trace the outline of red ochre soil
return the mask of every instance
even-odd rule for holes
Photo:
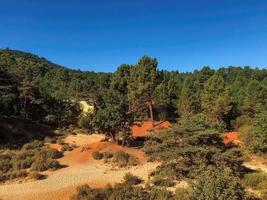
[[[171,125],[169,121],[158,121],[154,122],[154,127],[153,129],[152,122],[153,121],[147,121],[143,122],[135,122],[131,127],[132,135],[135,137],[146,137],[148,133],[161,131],[162,130],[170,128]]]
[[[60,160],[61,162],[68,165],[69,164],[73,165],[74,164],[84,164],[88,162],[93,162],[94,160],[92,157],[92,152],[96,151],[103,152],[114,152],[123,151],[131,155],[139,160],[140,164],[143,164],[147,162],[147,160],[143,151],[138,149],[123,147],[119,145],[110,142],[102,141],[98,142],[87,145],[82,146],[75,149],[67,154],[61,159]]]
[[[224,133],[224,137],[223,142],[226,146],[236,146],[240,144],[240,141],[238,139],[238,132],[227,132],[229,133]]]

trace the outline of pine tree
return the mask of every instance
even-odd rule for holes
[[[139,61],[137,65],[131,68],[130,73],[130,77],[128,85],[128,96],[130,104],[130,110],[138,114],[141,114],[145,109],[147,107],[149,108],[150,118],[152,122],[153,125],[154,123],[154,118],[153,107],[154,101],[153,96],[157,83],[158,78],[157,63],[156,59],[147,57],[148,56],[143,56]]]
[[[219,123],[222,121],[224,116],[229,112],[231,108],[230,103],[229,89],[225,87],[225,84],[223,78],[218,74],[214,74],[214,75],[210,77],[206,83],[204,85],[204,90],[201,96],[201,107],[207,119],[212,122]]]
[[[192,79],[192,78],[189,77],[185,79],[183,86],[178,104],[178,109],[179,113],[183,119],[186,119],[196,113],[198,109],[198,100],[196,94],[196,88]]]

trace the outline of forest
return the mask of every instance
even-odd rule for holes
[[[135,122],[150,121],[154,122],[164,120],[168,120],[173,124],[171,129],[148,138],[142,148],[149,160],[162,162],[153,173],[153,185],[136,186],[137,177],[128,175],[123,183],[102,189],[93,189],[88,186],[78,187],[76,195],[71,198],[75,200],[96,199],[177,199],[215,199],[258,199],[247,194],[244,187],[250,184],[251,175],[243,165],[249,154],[267,157],[267,68],[260,68],[232,66],[216,69],[206,66],[192,72],[167,71],[158,69],[158,59],[145,56],[141,57],[136,64],[121,64],[114,73],[90,72],[70,69],[53,63],[42,57],[21,51],[6,49],[0,49],[0,148],[21,148],[26,143],[38,138],[40,134],[30,137],[26,135],[12,136],[12,129],[5,126],[5,122],[9,120],[25,121],[54,129],[66,129],[70,127],[78,127],[90,133],[95,132],[103,134],[115,143],[131,145],[132,141],[130,127]],[[239,139],[243,144],[241,148],[223,146],[221,133],[235,131],[240,132]],[[188,180],[190,184],[190,189],[177,189],[175,194],[156,186],[171,186],[173,181]],[[85,101],[94,107],[94,111],[82,116],[79,101]],[[262,185],[263,196],[267,198],[267,177]],[[45,148],[41,144],[38,148]]]

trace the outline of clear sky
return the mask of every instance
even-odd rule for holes
[[[122,63],[136,63],[141,56],[146,55],[157,58],[159,62],[159,69],[190,71],[208,65],[216,68],[222,66],[236,65],[241,66],[248,65],[258,67],[267,67],[267,0],[141,0],[0,0],[0,48],[11,48],[35,53],[61,65],[82,70],[113,71]]]

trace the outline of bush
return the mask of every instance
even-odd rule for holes
[[[32,165],[32,170],[39,171],[40,172],[44,171],[48,169],[47,166],[47,164],[45,160],[35,160]]]
[[[67,151],[72,151],[73,150],[73,146],[72,146],[69,144],[64,144],[61,149],[62,152]]]
[[[55,170],[60,168],[61,166],[58,161],[52,159],[49,159],[45,160],[37,160],[33,162],[32,166],[32,170],[38,171],[40,172],[45,171],[49,169]]]
[[[64,144],[63,138],[61,137],[59,137],[56,141],[57,144],[62,145]]]
[[[47,168],[49,169],[56,170],[61,168],[61,166],[57,160],[49,159],[45,162],[47,162]]]
[[[105,159],[109,159],[113,157],[113,153],[108,152],[104,152],[103,155],[104,160]]]
[[[177,188],[175,191],[175,193],[174,200],[190,200],[190,191],[189,189],[181,188]]]
[[[101,160],[103,158],[103,154],[98,151],[94,151],[93,153],[92,151],[92,155],[95,160]]]
[[[154,188],[150,190],[149,193],[149,199],[154,200],[168,200],[172,199],[172,192],[165,189],[162,189]],[[184,200],[186,200],[185,198]]]
[[[267,188],[267,175],[263,173],[249,173],[251,174],[246,174],[244,177],[243,182],[245,186],[250,187],[254,189],[260,189],[264,187],[265,184],[266,188]]]
[[[35,180],[39,180],[44,178],[44,175],[43,175],[36,171],[34,171],[30,173],[29,176],[30,178]]]
[[[9,177],[10,179],[14,179],[18,178],[27,177],[27,172],[24,170],[19,170],[17,171],[12,171]]]
[[[37,140],[33,140],[32,142],[24,144],[22,149],[25,150],[30,150],[37,149],[44,146],[44,142]]]
[[[123,151],[119,151],[115,153],[114,152],[113,160],[114,162],[118,164],[118,165],[122,167],[127,166],[128,161],[129,157],[130,157],[128,153],[126,153]]]
[[[213,199],[228,200],[245,199],[245,192],[243,187],[239,179],[235,177],[231,171],[227,168],[214,168],[201,172],[199,176],[197,177],[196,181],[191,183],[192,191],[192,200],[207,199]]]
[[[51,144],[56,143],[56,138],[46,137],[45,140],[46,143],[53,143]]]
[[[170,179],[167,178],[155,177],[154,178],[152,181],[153,184],[157,186],[166,187],[170,187],[174,186],[175,183]]]
[[[126,184],[135,185],[140,184],[142,181],[143,180],[138,177],[130,173],[126,173],[123,179],[124,179],[124,183]]]

